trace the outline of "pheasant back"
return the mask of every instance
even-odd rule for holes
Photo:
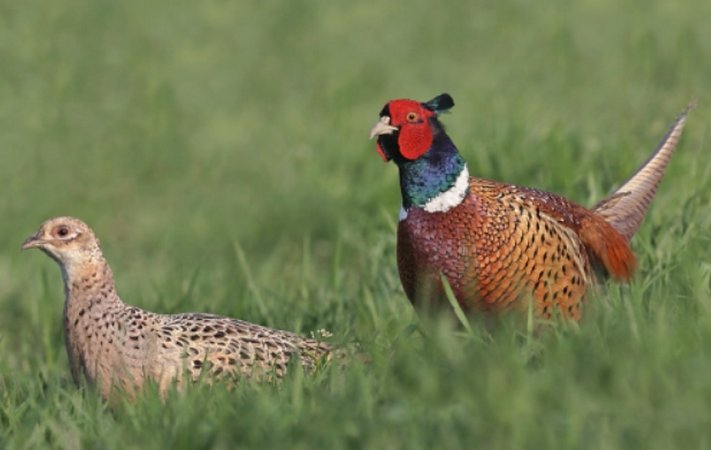
[[[397,249],[399,271],[404,290],[414,302],[428,301],[441,302],[444,294],[440,274],[446,277],[458,300],[465,309],[501,311],[526,305],[522,300],[532,297],[537,315],[550,317],[556,308],[566,315],[576,319],[580,318],[580,303],[588,286],[595,277],[593,269],[595,264],[606,265],[585,238],[596,226],[608,246],[618,245],[619,257],[607,263],[620,278],[628,278],[634,266],[634,257],[624,240],[603,221],[596,220],[589,211],[562,198],[542,191],[512,186],[481,179],[470,179],[469,194],[463,203],[445,213],[430,213],[416,209],[410,211],[407,218],[399,223]]]

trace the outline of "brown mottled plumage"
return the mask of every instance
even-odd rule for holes
[[[283,375],[290,360],[297,358],[304,367],[312,368],[330,356],[331,349],[327,344],[288,332],[272,329],[235,319],[204,313],[156,314],[125,304],[117,294],[111,269],[105,259],[93,231],[81,220],[69,217],[57,217],[44,222],[37,232],[24,242],[22,249],[39,247],[60,265],[65,286],[64,328],[66,345],[73,377],[76,383],[83,373],[90,383],[97,383],[103,396],[108,398],[113,388],[117,387],[132,395],[149,379],[156,381],[162,394],[173,383],[182,384],[185,373],[194,381],[203,374],[208,378],[270,377]]]
[[[635,258],[629,246],[629,240],[639,227],[683,130],[688,110],[679,117],[651,157],[623,186],[593,209],[588,209],[549,192],[470,177],[466,165],[438,119],[438,114],[450,109],[455,103],[449,95],[445,94],[425,103],[408,100],[393,100],[384,107],[370,135],[378,137],[377,150],[386,161],[393,159],[399,168],[403,205],[398,230],[397,255],[400,277],[407,296],[414,303],[443,303],[442,275],[447,278],[460,305],[466,310],[500,311],[527,304],[518,300],[532,298],[535,312],[541,317],[550,317],[556,309],[563,315],[578,320],[581,316],[581,302],[587,289],[595,280],[595,267],[619,280],[629,280],[635,268]]]

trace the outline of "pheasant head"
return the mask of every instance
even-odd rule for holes
[[[454,101],[449,94],[444,93],[427,102],[422,103],[407,99],[399,99],[388,102],[380,112],[380,118],[370,132],[370,138],[378,137],[376,148],[385,161],[416,160],[431,148],[435,135],[444,129],[437,118],[438,114],[446,112],[454,106]]]
[[[57,217],[45,221],[40,227],[35,234],[26,239],[22,246],[22,250],[33,248],[39,248],[57,262],[67,272],[99,260],[103,260],[99,242],[90,227],[80,220],[72,217]]]
[[[469,174],[465,162],[438,119],[439,114],[446,112],[455,105],[451,95],[444,93],[426,102],[403,99],[392,100],[381,109],[379,121],[375,124],[370,133],[371,138],[377,137],[376,149],[385,161],[393,160],[400,169],[400,182],[402,197],[402,205],[401,218],[412,207],[421,208],[429,212],[444,212],[458,205],[463,200],[467,190]]]

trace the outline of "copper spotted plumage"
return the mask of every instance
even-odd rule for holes
[[[415,304],[439,304],[445,301],[441,276],[445,276],[463,310],[500,311],[527,305],[526,299],[533,299],[534,310],[538,316],[549,318],[558,310],[563,316],[578,320],[581,316],[581,303],[587,290],[596,281],[596,273],[603,273],[620,280],[630,279],[635,267],[635,258],[628,243],[639,227],[680,138],[687,118],[688,107],[677,119],[650,158],[616,191],[591,210],[556,195],[535,189],[511,185],[469,176],[467,165],[437,117],[454,106],[454,101],[447,93],[423,103],[407,99],[391,100],[381,111],[380,118],[371,131],[371,138],[377,137],[376,148],[385,161],[394,161],[399,169],[402,206],[398,228],[397,257],[401,281],[408,298]]]

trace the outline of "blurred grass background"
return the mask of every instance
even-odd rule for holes
[[[711,448],[711,191],[708,136],[711,77],[711,4],[707,1],[458,1],[440,4],[418,0],[382,2],[77,1],[0,1],[0,447],[9,448],[657,448]],[[591,299],[580,327],[562,325],[535,339],[515,319],[505,318],[489,329],[474,318],[474,335],[465,335],[442,320],[417,317],[399,288],[394,253],[399,193],[395,166],[383,164],[366,136],[384,102],[397,96],[426,100],[444,91],[452,94],[458,106],[444,119],[475,175],[548,189],[590,206],[642,163],[688,100],[700,101],[649,217],[633,243],[640,260],[638,275],[629,286],[607,285]],[[371,363],[328,369],[314,377],[295,372],[279,385],[242,384],[233,392],[201,385],[161,403],[154,391],[132,404],[108,408],[93,391],[72,386],[62,340],[62,287],[56,265],[40,253],[20,254],[19,244],[49,216],[75,214],[97,231],[125,301],[158,312],[210,311],[307,334],[323,327],[333,332],[335,342],[360,342]]]

